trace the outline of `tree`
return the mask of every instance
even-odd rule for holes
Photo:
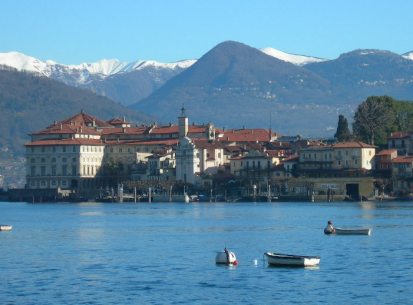
[[[394,101],[391,97],[385,96],[371,96],[358,106],[354,116],[353,130],[353,134],[359,139],[373,145],[376,144],[382,144],[386,143],[386,137],[390,132],[395,130],[396,116],[393,106]]]
[[[342,115],[340,114],[339,116],[337,130],[334,136],[339,142],[348,141],[351,139],[351,133],[348,126],[348,122],[346,118]]]

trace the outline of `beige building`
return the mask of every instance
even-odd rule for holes
[[[317,170],[369,170],[373,169],[375,152],[375,146],[360,142],[344,142],[342,143],[338,143],[331,145],[325,145],[311,146],[303,148],[299,151],[299,169],[304,171],[308,170],[312,171]]]
[[[97,131],[99,122],[82,113],[74,117],[70,118],[70,123],[55,123],[44,130],[32,134],[32,141],[26,145],[26,175],[27,187],[32,189],[39,188],[43,189],[52,188],[83,188],[90,187],[92,183],[92,179],[96,177],[101,169],[104,153],[104,146]],[[83,125],[78,123],[83,120]]]

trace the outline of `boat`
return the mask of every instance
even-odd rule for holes
[[[12,230],[12,226],[10,225],[0,225],[0,231],[8,231]]]
[[[237,265],[238,263],[236,256],[234,252],[230,251],[225,248],[224,251],[221,252],[217,252],[215,259],[216,263],[216,264],[233,265]]]
[[[371,235],[371,228],[335,228],[334,232],[330,233],[331,232],[324,232],[325,234],[344,235]]]
[[[276,253],[271,252],[267,252],[263,254],[266,256],[268,264],[274,266],[286,266],[307,267],[311,267],[318,266],[320,262],[320,257],[318,256],[307,256],[295,255]]]

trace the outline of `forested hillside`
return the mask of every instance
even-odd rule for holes
[[[109,119],[115,117],[126,116],[128,120],[135,122],[142,122],[148,120],[146,117],[107,98],[94,94],[90,91],[71,87],[45,77],[39,77],[32,74],[17,71],[13,69],[0,69],[0,111],[1,115],[0,124],[0,152],[3,154],[21,155],[24,150],[24,144],[29,138],[26,134],[45,127],[50,124],[55,120],[60,120],[72,115],[82,110],[103,119]]]

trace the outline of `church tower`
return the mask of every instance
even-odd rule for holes
[[[181,109],[181,114],[178,118],[179,134],[179,139],[181,139],[187,136],[188,134],[188,118],[185,113],[185,109],[183,106]]]

